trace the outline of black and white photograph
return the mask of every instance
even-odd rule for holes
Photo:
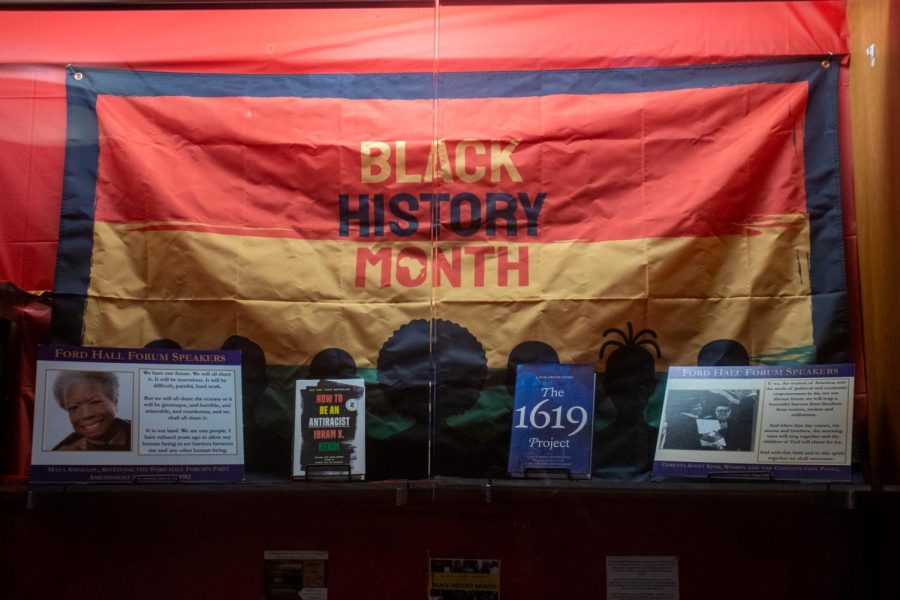
[[[754,428],[760,393],[758,389],[699,389],[695,390],[671,390],[663,419],[659,445],[660,449],[681,450],[753,451]]]

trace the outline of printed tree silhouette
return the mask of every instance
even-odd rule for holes
[[[615,407],[616,415],[614,422],[596,434],[594,444],[594,460],[593,475],[600,477],[623,479],[644,479],[652,467],[658,430],[647,423],[644,417],[644,410],[657,385],[654,356],[647,348],[654,350],[657,359],[663,355],[656,340],[657,334],[651,329],[643,329],[635,333],[632,322],[627,322],[626,331],[612,327],[603,332],[604,339],[612,335],[617,337],[605,341],[600,348],[599,357],[602,361],[607,348],[615,348],[610,354],[601,380],[604,397],[608,397]]]

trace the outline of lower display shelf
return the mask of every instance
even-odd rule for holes
[[[328,552],[328,592],[332,598],[420,599],[427,596],[429,558],[475,559],[499,565],[501,598],[606,598],[608,558],[620,557],[675,557],[680,598],[706,597],[709,589],[726,590],[728,599],[876,598],[894,582],[898,568],[896,553],[882,553],[880,544],[900,537],[900,490],[855,485],[661,482],[638,484],[595,482],[436,479],[424,481],[346,483],[253,481],[235,485],[116,485],[13,487],[0,490],[0,598],[263,598],[265,554],[270,552]]]

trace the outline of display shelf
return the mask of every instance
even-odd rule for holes
[[[67,496],[86,497],[106,495],[115,496],[206,495],[217,498],[232,496],[291,496],[310,501],[374,502],[384,506],[400,506],[506,504],[541,502],[550,499],[584,502],[632,498],[646,500],[680,498],[691,498],[718,501],[755,498],[800,503],[823,503],[836,508],[854,508],[856,495],[874,492],[871,486],[859,483],[723,482],[666,481],[639,482],[481,479],[442,478],[408,481],[348,482],[295,481],[259,479],[227,484],[180,483],[90,484],[12,486],[0,487],[0,495],[20,497],[31,507],[57,502]],[[885,493],[900,493],[899,487],[879,490]]]

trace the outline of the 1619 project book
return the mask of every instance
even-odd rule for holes
[[[292,472],[294,477],[335,476],[340,477],[365,478],[365,388],[363,379],[322,379],[318,380],[297,380],[296,385],[296,396],[293,463]]]
[[[593,429],[595,374],[593,364],[522,364],[517,367],[515,397],[508,469],[513,477],[526,477],[532,474],[548,477],[590,478]]]

